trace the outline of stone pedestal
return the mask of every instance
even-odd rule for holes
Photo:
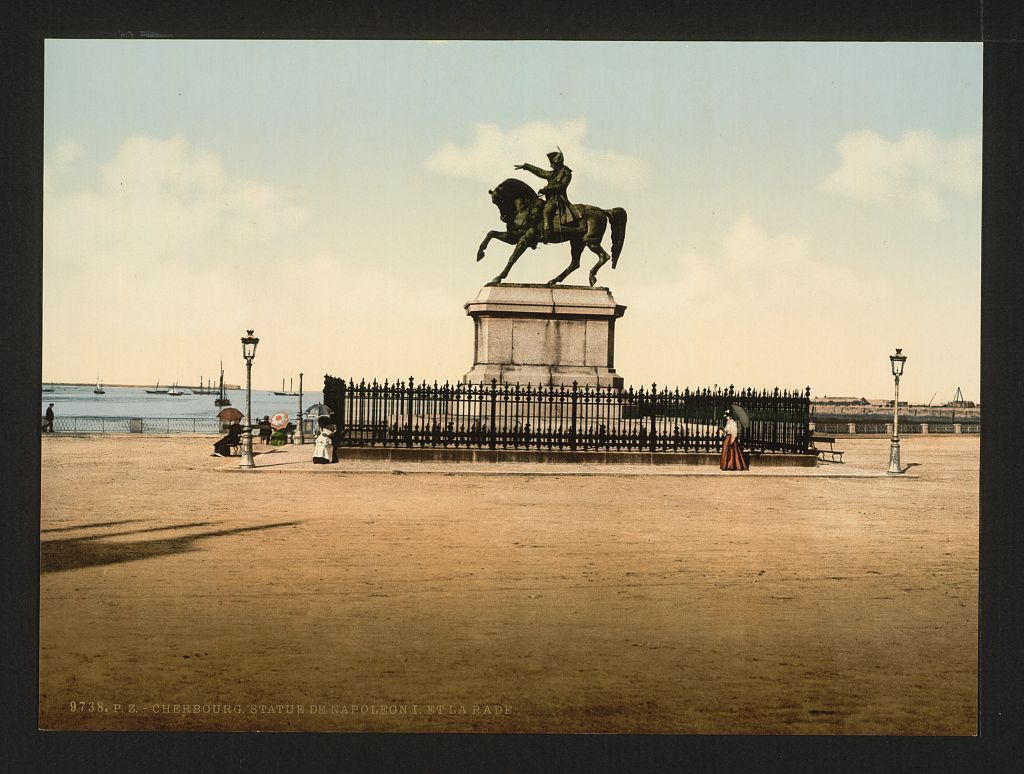
[[[617,304],[607,287],[555,286],[501,283],[484,286],[473,300],[465,304],[466,313],[474,320],[475,336],[473,368],[463,376],[463,382],[486,382],[555,385],[572,385],[623,388],[623,380],[614,369],[614,344],[615,322],[625,313],[625,307]]]

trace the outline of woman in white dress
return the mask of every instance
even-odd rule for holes
[[[333,462],[333,430],[329,427],[322,427],[314,441],[314,447],[313,464],[327,464]]]

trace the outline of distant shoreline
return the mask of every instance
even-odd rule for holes
[[[93,387],[97,384],[93,382],[84,383],[56,382],[43,381],[40,385],[45,388],[50,385],[57,387]],[[142,388],[147,389],[151,389],[155,386],[151,384],[130,384],[108,383],[101,383],[102,387]],[[176,386],[180,389],[193,390],[198,389],[219,391],[219,385],[213,387],[206,385],[200,387],[188,385],[179,384]],[[243,388],[239,385],[231,384],[224,384],[224,390],[239,390]],[[253,387],[254,391],[259,391],[259,388]],[[164,385],[169,389],[170,385]]]

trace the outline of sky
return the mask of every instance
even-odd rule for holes
[[[245,383],[240,339],[249,328],[261,339],[253,367],[253,387],[267,390],[303,372],[308,391],[322,384],[322,376],[457,381],[472,367],[473,326],[463,307],[503,267],[512,247],[494,241],[479,264],[475,253],[487,230],[503,228],[487,191],[508,176],[542,184],[515,164],[546,165],[546,154],[560,146],[573,173],[570,200],[629,212],[625,244],[616,270],[606,265],[597,278],[627,310],[616,326],[616,371],[631,385],[811,388],[812,396],[890,397],[894,388],[888,357],[899,346],[908,357],[900,397],[922,403],[980,397],[980,312],[982,48],[978,43],[803,43],[419,41],[195,41],[135,40],[47,40],[45,52],[43,374],[44,381],[187,384],[217,376],[220,360],[228,382]],[[570,261],[567,245],[546,245],[522,256],[507,281],[545,283]],[[565,282],[586,285],[592,255]]]

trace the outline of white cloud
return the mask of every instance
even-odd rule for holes
[[[270,388],[282,378],[305,370],[305,389],[320,390],[324,373],[357,378],[457,378],[472,366],[473,325],[461,308],[467,299],[448,288],[367,266],[349,264],[333,252],[299,253],[281,256],[269,272],[219,262],[185,269],[167,262],[141,268],[130,264],[105,272],[103,281],[72,282],[55,267],[44,265],[46,301],[43,350],[44,370],[60,379],[91,379],[99,372],[106,382],[174,381],[191,384],[199,375],[211,376],[223,357],[229,382],[244,381],[238,338],[248,328],[262,339],[254,369],[254,385]]]
[[[83,146],[79,143],[73,140],[62,140],[55,145],[49,160],[53,163],[60,166],[66,166],[71,164],[80,158],[84,150]]]
[[[466,147],[447,142],[427,159],[426,166],[431,171],[452,176],[473,178],[492,184],[513,174],[513,164],[527,162],[546,167],[546,154],[560,146],[570,168],[585,168],[588,176],[618,187],[633,189],[640,187],[646,175],[646,164],[643,160],[609,150],[598,150],[583,143],[588,130],[587,120],[581,118],[556,125],[545,122],[532,122],[504,131],[496,124],[477,124],[474,128],[474,139]],[[535,183],[537,179],[526,173],[523,178]]]
[[[870,312],[886,299],[887,289],[879,279],[862,276],[819,251],[806,236],[792,234],[772,234],[747,216],[734,223],[711,254],[693,251],[678,257],[678,272],[657,283],[614,282],[616,299],[630,308],[616,339],[622,339],[620,370],[633,383],[657,381],[694,385],[729,384],[748,386],[803,387],[779,383],[779,374],[796,374],[819,389],[825,386],[860,383],[860,354],[851,350],[851,341],[870,341],[876,322]],[[634,364],[658,364],[658,373],[636,370]]]
[[[943,200],[950,195],[972,198],[977,196],[981,187],[981,137],[975,134],[963,135],[945,141],[930,131],[905,131],[896,141],[889,141],[872,130],[862,130],[845,135],[837,147],[842,157],[841,165],[826,178],[821,187],[825,191],[845,196],[862,203],[914,212],[934,222],[947,216]]]
[[[877,296],[884,286],[858,276],[846,267],[831,264],[812,254],[812,246],[805,236],[790,234],[770,234],[750,217],[743,217],[736,222],[722,239],[719,250],[712,257],[693,250],[678,260],[680,275],[670,291],[674,301],[685,300],[690,310],[699,316],[714,309],[721,298],[728,296],[744,309],[758,314],[775,315],[781,310],[802,308],[813,299],[815,304],[846,305]]]
[[[303,192],[229,174],[214,153],[195,147],[180,135],[168,139],[140,136],[127,138],[109,161],[91,172],[77,170],[77,186],[57,174],[44,194],[44,359],[50,369],[72,379],[99,372],[109,381],[164,378],[194,379],[198,363],[208,375],[224,353],[224,330],[243,330],[252,326],[253,309],[274,309],[280,316],[280,302],[260,290],[268,283],[279,283],[281,276],[268,270],[299,236],[309,215]],[[53,149],[53,161],[73,159],[83,150],[73,144]]]
[[[43,181],[44,191],[49,191],[62,173],[72,167],[77,160],[83,155],[84,149],[82,145],[74,140],[65,139],[56,143],[45,156],[43,168]]]
[[[216,155],[191,145],[181,134],[167,139],[138,136],[125,139],[114,158],[100,168],[95,184],[83,190],[65,191],[51,184],[44,205],[44,254],[48,261],[116,267],[143,267],[158,263],[189,264],[243,257],[251,261],[266,243],[294,232],[310,217],[303,192],[227,175]],[[82,150],[73,144],[60,146],[53,152],[56,160],[75,158]]]
[[[44,196],[44,363],[60,379],[89,379],[99,373],[107,382],[150,380],[193,382],[200,372],[209,376],[223,357],[230,381],[238,382],[237,338],[248,327],[261,336],[258,383],[270,386],[282,376],[305,369],[310,390],[326,372],[376,376],[458,376],[471,366],[472,326],[461,310],[466,299],[428,271],[388,272],[389,263],[409,257],[401,242],[384,239],[365,252],[376,260],[364,264],[350,258],[354,247],[308,237],[306,223],[311,214],[303,192],[228,174],[218,156],[177,138],[132,137],[126,140],[110,160],[74,189],[59,181]],[[464,346],[449,350],[438,343],[461,338]],[[412,318],[418,325],[401,327],[396,321]],[[68,147],[52,157],[73,158]],[[467,248],[466,263],[472,266],[472,250]],[[383,336],[389,325],[400,329]]]

